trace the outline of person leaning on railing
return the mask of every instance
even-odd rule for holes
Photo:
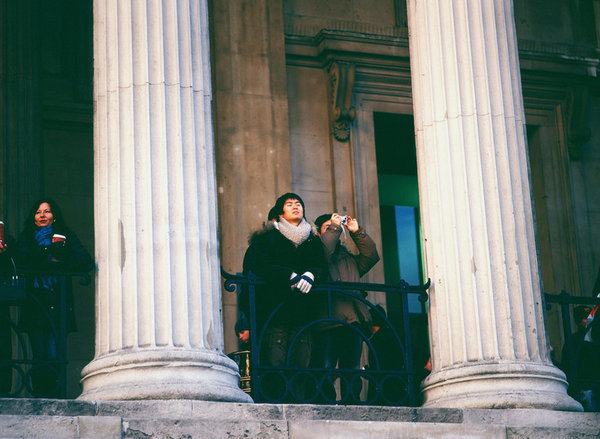
[[[59,320],[61,281],[60,272],[89,272],[94,268],[94,260],[83,246],[74,232],[68,228],[58,204],[50,198],[42,198],[35,202],[26,218],[24,229],[18,239],[17,259],[19,268],[40,273],[28,275],[27,288],[29,299],[22,309],[20,328],[28,334],[34,360],[57,360],[57,341],[55,334],[59,327]],[[35,395],[52,396],[57,388],[57,380],[56,371],[46,367],[37,367],[31,373],[31,385]],[[72,288],[70,280],[66,286],[66,314],[67,332],[73,332],[76,328]]]
[[[284,367],[291,341],[306,321],[311,301],[309,293],[314,282],[323,276],[327,266],[320,240],[313,232],[310,224],[306,220],[303,200],[297,194],[287,193],[278,198],[274,207],[273,214],[276,220],[260,231],[252,235],[249,246],[244,258],[244,273],[252,272],[264,280],[266,284],[256,287],[255,297],[258,334],[250,334],[250,338],[260,334],[268,317],[281,302],[287,301],[273,318],[265,331],[260,354],[261,365]],[[306,367],[310,360],[310,334],[306,331],[301,334],[291,354],[291,367]],[[265,392],[277,398],[285,392],[284,387],[264,379]],[[243,292],[240,298],[241,310],[251,317],[249,312],[248,299]],[[297,391],[302,392],[299,386]]]
[[[315,330],[315,340],[312,351],[311,366],[319,368],[359,369],[363,341],[361,333],[369,337],[372,331],[371,318],[367,305],[358,299],[342,294],[333,294],[331,316],[328,315],[326,301],[321,302],[315,312],[315,318],[332,318],[345,323],[331,321],[320,324]],[[329,279],[335,281],[358,282],[380,259],[375,243],[358,223],[355,218],[341,216],[337,213],[328,213],[319,216],[315,221],[318,235],[321,239],[326,257],[328,261]],[[345,227],[358,250],[358,254],[351,253],[340,241],[340,237]],[[361,385],[360,380],[355,380],[356,385],[349,398],[357,403]],[[330,401],[336,397],[332,383],[326,383],[324,391]],[[342,395],[346,394],[342,380]]]

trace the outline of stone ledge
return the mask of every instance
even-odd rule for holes
[[[562,437],[587,439],[600,436],[600,413],[565,412],[534,409],[474,409],[296,405],[227,403],[187,400],[101,401],[23,399],[0,399],[0,437],[97,439],[160,437],[219,438],[247,438],[300,439],[365,437],[382,438],[427,437],[504,438],[508,439]]]

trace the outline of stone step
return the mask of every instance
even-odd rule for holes
[[[271,438],[275,439],[358,438],[533,438],[600,438],[600,413],[582,413],[542,410],[512,409],[508,410],[399,408],[384,407],[253,404],[177,400],[169,401],[105,401],[101,402],[27,399],[0,399],[0,438],[104,439],[131,438]]]

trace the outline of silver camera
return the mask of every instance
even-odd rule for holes
[[[346,216],[342,216],[340,217],[341,219],[341,224],[346,225],[348,221],[348,217]]]

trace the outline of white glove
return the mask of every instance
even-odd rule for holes
[[[296,288],[305,294],[309,292],[314,282],[314,275],[310,272],[305,272],[300,278],[300,279],[296,285]]]

